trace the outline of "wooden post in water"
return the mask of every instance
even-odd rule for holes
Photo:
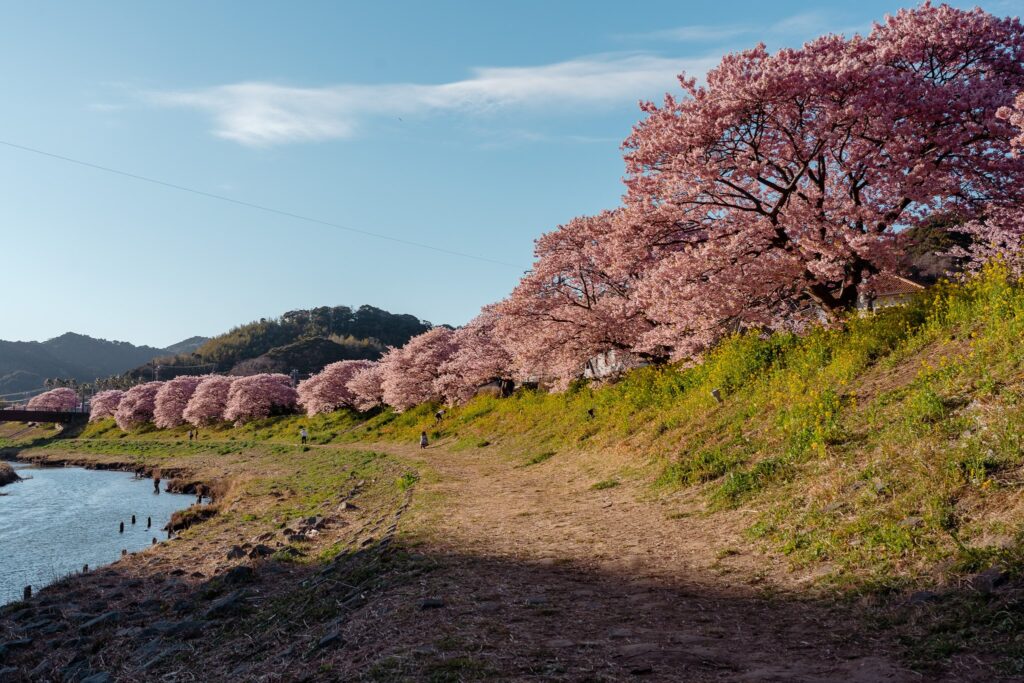
[[[125,526],[123,521],[121,521],[120,524],[119,529],[119,533],[124,533],[124,530]]]
[[[147,517],[147,529],[151,528],[152,524],[152,520],[151,517]]]
[[[127,555],[128,553],[127,549],[122,549],[121,553],[122,557]]]
[[[156,545],[157,543],[157,539],[158,538],[154,537],[152,539],[152,545]]]
[[[136,515],[134,514],[132,514],[131,519],[131,524],[134,525],[136,524]]]
[[[31,600],[32,594],[32,588],[30,585],[24,587],[23,594],[23,601],[27,601]]]

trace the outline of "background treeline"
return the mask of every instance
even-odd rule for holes
[[[411,338],[430,329],[431,323],[409,314],[395,314],[366,304],[354,309],[348,306],[321,307],[287,312],[277,318],[267,318],[241,325],[209,340],[193,352],[160,357],[127,373],[131,380],[154,379],[154,371],[158,365],[159,379],[168,379],[177,375],[213,372],[247,375],[264,372],[289,372],[294,369],[301,374],[314,373],[330,363],[343,360],[378,359],[387,346],[402,346]]]

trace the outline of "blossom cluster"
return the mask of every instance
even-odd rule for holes
[[[66,387],[61,387],[40,394],[29,400],[26,407],[30,410],[49,411],[56,411],[61,412],[73,410],[79,405],[79,397],[75,391]]]
[[[92,397],[89,404],[90,410],[89,422],[96,421],[101,419],[113,417],[123,397],[125,392],[121,390],[114,389],[99,392]]]
[[[124,431],[129,431],[153,421],[156,407],[156,397],[164,382],[154,381],[130,387],[122,397],[114,414],[114,418],[118,427]]]
[[[242,423],[276,414],[293,412],[299,397],[288,376],[280,374],[260,374],[250,376],[230,377],[220,375],[180,376],[165,382],[150,382],[134,386],[126,391],[106,391],[95,394],[90,403],[90,422],[112,416],[121,430],[128,431],[149,423],[159,428],[175,427],[187,423],[201,428],[221,422]]]
[[[240,377],[233,380],[228,395],[223,418],[229,422],[242,423],[257,419],[265,418],[273,414],[291,411],[297,405],[298,395],[288,376],[280,373],[265,373]]]
[[[309,416],[336,411],[342,408],[355,408],[357,403],[364,403],[349,383],[359,374],[375,365],[371,360],[347,360],[326,365],[321,372],[298,384],[298,402],[306,411]]]

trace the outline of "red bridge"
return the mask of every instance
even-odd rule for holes
[[[87,420],[90,415],[86,409],[77,409],[70,411],[58,411],[15,409],[0,409],[0,422],[43,422],[68,423]]]

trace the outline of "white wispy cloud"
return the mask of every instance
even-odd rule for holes
[[[622,34],[616,37],[621,41],[632,42],[643,41],[692,43],[697,42],[726,42],[739,38],[746,38],[754,40],[785,38],[790,37],[808,37],[831,31],[848,33],[850,29],[841,29],[835,28],[839,23],[835,15],[821,10],[811,10],[789,16],[768,25],[737,23],[718,25],[686,25],[640,33]]]
[[[748,34],[751,27],[736,25],[686,25],[640,33],[618,35],[617,39],[626,41],[635,40],[647,40],[677,42],[713,42],[727,40]]]
[[[829,27],[832,22],[830,15],[822,11],[809,11],[789,16],[768,26],[768,33],[775,35],[818,34],[828,31]]]
[[[699,76],[717,61],[717,57],[680,59],[641,54],[608,54],[582,58],[546,65],[527,67],[493,67],[473,69],[467,79],[441,84],[342,84],[320,87],[298,87],[266,82],[245,82],[185,91],[146,93],[147,100],[154,105],[195,109],[213,116],[215,135],[243,144],[255,146],[353,137],[374,116],[422,116],[450,112],[476,116],[511,108],[540,108],[553,113],[580,105],[598,106],[655,97],[676,87],[675,77],[682,71]]]

